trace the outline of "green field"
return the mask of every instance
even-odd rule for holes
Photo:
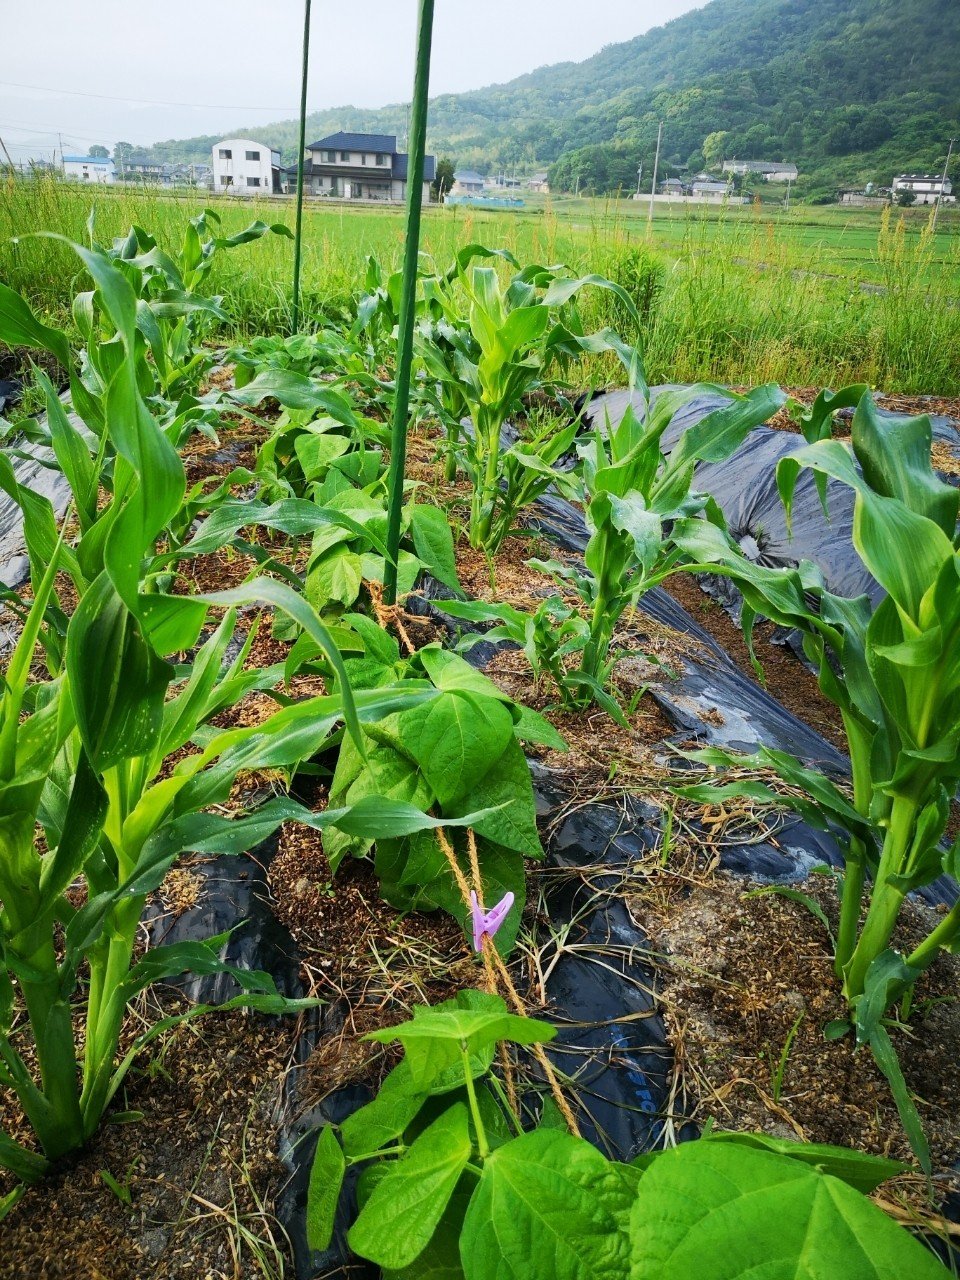
[[[700,206],[657,205],[652,226],[647,223],[647,201],[547,198],[515,211],[431,207],[424,218],[424,250],[442,264],[463,244],[478,242],[512,251],[521,262],[566,263],[578,271],[604,273],[643,295],[645,320],[643,339],[649,378],[658,381],[714,380],[732,383],[834,384],[861,379],[884,391],[960,395],[960,216],[946,209],[934,238],[923,210],[894,211],[885,218],[876,210],[796,205],[788,211],[774,203],[726,209]],[[51,316],[64,320],[77,276],[76,259],[65,246],[46,238],[17,238],[36,231],[53,231],[82,240],[93,201],[90,192],[58,182],[9,183],[0,202],[0,277]],[[303,276],[306,316],[316,323],[362,289],[367,255],[397,268],[403,245],[403,211],[395,206],[373,209],[311,202],[306,211]],[[218,265],[216,279],[239,333],[272,332],[287,326],[292,251],[290,241],[269,236]],[[127,190],[96,192],[95,235],[104,242],[138,222],[167,244],[177,237],[187,214],[201,209],[205,197]],[[216,202],[227,232],[237,230],[255,217],[293,225],[292,200]],[[596,293],[583,307],[585,323],[621,323],[607,296]]]

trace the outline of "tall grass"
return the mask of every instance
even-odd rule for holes
[[[888,212],[865,229],[858,222],[851,251],[843,249],[844,222],[816,211],[704,210],[655,222],[652,240],[630,205],[598,201],[566,212],[561,205],[524,213],[432,207],[423,220],[423,251],[446,265],[456,249],[473,240],[510,249],[522,262],[565,263],[578,272],[600,271],[625,284],[645,317],[646,370],[657,381],[714,380],[738,385],[773,380],[789,385],[866,382],[885,391],[960,395],[960,236],[955,228],[932,239],[922,219]],[[148,189],[89,190],[57,180],[11,181],[0,192],[0,277],[60,323],[66,322],[77,269],[72,254],[54,239],[25,237],[30,231],[51,230],[82,240],[93,203],[97,238],[106,242],[136,222],[146,226],[165,247],[172,247],[185,218],[210,198],[201,193],[177,196]],[[402,209],[316,204],[305,212],[302,281],[305,325],[342,311],[361,287],[366,257],[372,252],[394,269],[400,264],[404,238]],[[238,336],[281,330],[290,317],[291,246],[277,237],[268,237],[216,263],[211,286],[224,295]],[[226,233],[237,230],[255,217],[292,224],[292,202],[217,200]],[[617,322],[602,291],[586,291],[582,302],[585,324]]]

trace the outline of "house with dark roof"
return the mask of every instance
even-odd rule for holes
[[[307,145],[304,155],[304,189],[307,194],[331,198],[370,201],[403,201],[407,197],[408,155],[397,150],[397,136],[346,132],[340,131]],[[436,163],[434,155],[426,155],[425,160],[422,203],[429,202],[431,184],[435,177]],[[297,165],[285,169],[287,190],[294,189],[297,177]]]
[[[484,176],[475,171],[467,169],[460,169],[455,172],[454,179],[454,184],[451,190],[454,195],[474,195],[483,193],[485,181]]]

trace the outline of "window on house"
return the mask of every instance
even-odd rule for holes
[[[384,153],[376,153],[376,165],[381,166],[385,166],[388,162],[388,156]]]
[[[349,162],[350,158],[350,152],[346,151],[340,151],[340,160],[343,162]]]
[[[229,186],[233,185],[233,176],[226,175],[221,177],[221,181],[223,186]]]
[[[224,149],[220,148],[219,151],[219,158],[224,159],[232,159],[232,149]]]
[[[367,166],[367,153],[361,153],[361,162],[362,166]]]
[[[248,161],[260,161],[260,152],[255,150],[253,151],[247,150],[245,153],[245,159]]]
[[[246,185],[249,187],[258,187],[261,185],[261,181],[260,177],[246,177]]]
[[[336,159],[336,155],[335,152],[329,150],[322,153],[323,159],[326,163],[334,163]]]

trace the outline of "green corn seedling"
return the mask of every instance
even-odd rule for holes
[[[473,485],[470,522],[470,544],[493,554],[509,531],[519,509],[551,483],[562,479],[551,466],[570,446],[577,427],[558,432],[545,431],[531,441],[506,448],[500,436],[509,418],[523,410],[524,397],[543,386],[553,365],[561,369],[584,354],[623,349],[613,331],[584,335],[572,301],[585,286],[612,290],[635,316],[632,302],[620,287],[596,275],[573,279],[557,268],[529,267],[517,272],[505,288],[493,266],[475,264],[474,258],[500,256],[517,265],[511,257],[471,245],[457,257],[455,282],[451,274],[426,286],[428,305],[441,310],[443,323],[452,327],[441,347],[429,352],[429,330],[422,331],[419,350],[427,375],[438,384],[451,406],[446,428],[461,437],[460,459]],[[472,429],[466,433],[452,418],[461,400],[466,402]]]
[[[960,906],[954,906],[907,957],[891,950],[891,939],[905,896],[945,873],[956,881],[960,872],[960,842],[942,845],[960,769],[960,562],[957,551],[958,490],[938,480],[931,466],[931,429],[927,417],[880,418],[870,394],[856,387],[848,399],[859,393],[850,447],[809,427],[810,443],[779,463],[777,480],[788,514],[799,472],[809,468],[825,491],[827,480],[849,486],[855,493],[853,542],[860,559],[886,594],[874,609],[866,596],[851,600],[828,593],[819,572],[805,561],[795,570],[775,571],[746,561],[724,531],[716,525],[685,523],[674,535],[687,554],[734,581],[745,597],[744,622],[748,637],[758,613],[802,633],[805,652],[818,671],[820,687],[841,712],[851,761],[852,799],[824,777],[785,753],[763,750],[752,760],[772,769],[798,791],[787,797],[806,817],[840,834],[846,864],[835,962],[859,1042],[870,1042],[887,1071],[892,1053],[882,1018],[943,949],[960,943]],[[761,784],[730,782],[720,793],[750,792],[757,798],[774,799],[773,793]],[[730,764],[733,757],[712,751],[709,763]]]
[[[710,385],[661,394],[651,408],[648,402],[642,422],[630,406],[618,424],[594,433],[579,449],[582,467],[581,493],[589,535],[582,565],[532,560],[530,564],[551,574],[560,585],[575,590],[586,609],[586,630],[579,669],[565,674],[563,687],[581,700],[611,702],[604,692],[615,662],[609,656],[614,633],[625,612],[637,604],[645,593],[672,573],[696,568],[671,536],[672,521],[701,514],[708,520],[721,518],[712,500],[692,489],[694,466],[698,460],[718,460],[730,456],[754,427],[769,419],[786,399],[777,386],[760,387],[742,397]],[[676,413],[694,394],[721,394],[730,401],[687,430],[667,457],[661,450],[662,437]],[[635,353],[631,361],[632,383],[641,382]]]

